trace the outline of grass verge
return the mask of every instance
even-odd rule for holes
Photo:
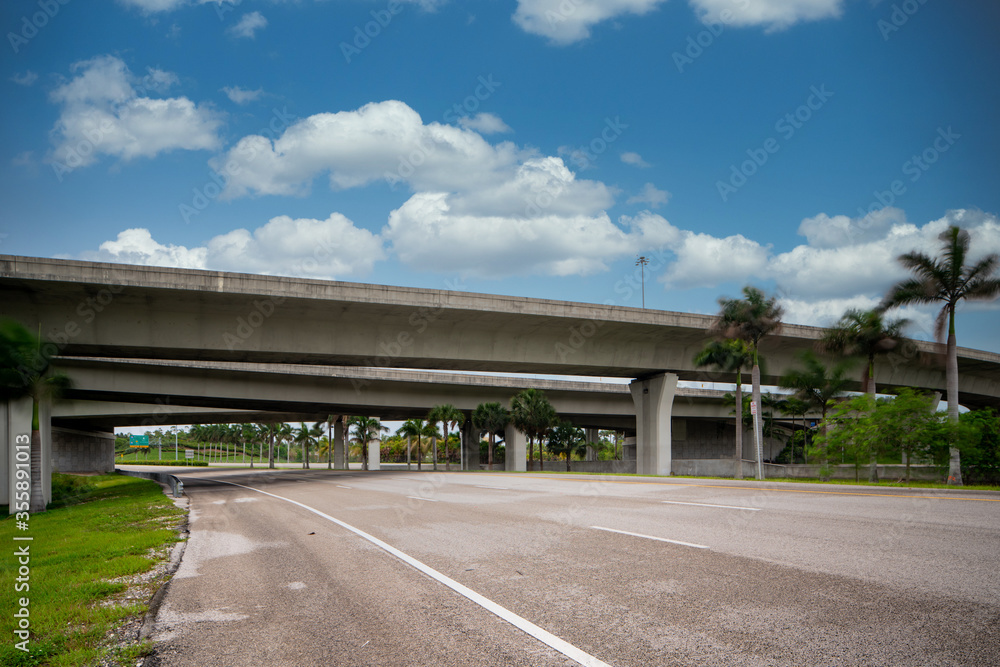
[[[0,666],[62,666],[135,664],[135,658],[149,652],[149,646],[122,642],[122,627],[142,618],[151,597],[166,577],[154,567],[164,564],[175,541],[185,512],[173,504],[154,481],[112,474],[82,478],[60,475],[52,486],[70,489],[60,500],[64,505],[30,516],[28,531],[20,530],[13,515],[0,519],[0,541],[5,545],[0,562],[0,572],[9,611],[0,620],[0,632],[5,639],[0,646]],[[16,648],[14,603],[23,596],[29,599],[31,635],[27,653]],[[20,564],[13,550],[29,544],[30,558],[27,591],[14,592]],[[31,541],[14,541],[13,537],[33,537]]]

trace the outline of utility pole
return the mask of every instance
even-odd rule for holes
[[[638,256],[635,265],[641,266],[641,282],[642,304],[642,308],[645,309],[644,296],[644,267],[649,263],[649,259],[645,256]]]

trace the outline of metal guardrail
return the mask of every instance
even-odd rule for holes
[[[174,475],[168,473],[160,472],[133,471],[116,468],[115,471],[120,474],[153,480],[170,487],[174,497],[178,498],[183,496],[183,482]]]

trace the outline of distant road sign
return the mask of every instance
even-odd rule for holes
[[[148,435],[130,435],[130,447],[139,447],[148,448],[149,446]]]
[[[751,412],[752,416],[757,414],[757,406],[755,401],[751,401],[750,404]]]
[[[188,459],[193,459],[194,457],[194,451],[189,449],[185,451],[185,458]]]

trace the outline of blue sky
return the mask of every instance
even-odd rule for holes
[[[635,256],[647,255],[646,306],[659,309],[714,313],[717,299],[752,283],[780,296],[789,322],[828,325],[848,307],[870,307],[903,273],[893,258],[914,248],[935,253],[937,234],[951,222],[971,230],[974,253],[1000,252],[998,91],[1000,6],[993,2],[830,0],[594,0],[424,1],[34,0],[2,3],[4,122],[0,127],[0,253],[243,271],[640,306]],[[995,302],[962,308],[958,343],[1000,352],[1000,306]],[[911,336],[929,337],[931,311],[910,309]]]

